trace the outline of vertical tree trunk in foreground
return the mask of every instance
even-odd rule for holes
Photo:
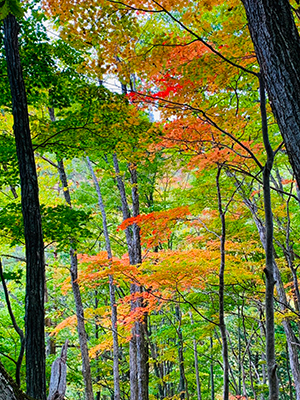
[[[18,36],[19,26],[14,15],[8,15],[4,21],[4,40],[8,73],[12,98],[12,108],[14,120],[14,130],[21,182],[22,206],[26,252],[26,285],[25,318],[26,356],[26,379],[28,395],[38,400],[46,400],[45,363],[44,313],[45,263],[40,210],[38,192],[38,184],[35,163],[30,134],[26,94],[20,61],[18,45]]]
[[[300,186],[300,41],[299,34],[292,13],[291,6],[288,0],[242,0],[245,8],[248,21],[248,25],[258,60],[265,83],[272,109],[276,118],[287,149],[288,155],[294,171],[299,188]]]

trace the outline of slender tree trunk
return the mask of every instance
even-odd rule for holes
[[[179,371],[180,375],[179,380],[179,393],[180,399],[183,399],[188,398],[187,382],[185,374],[184,364],[183,347],[183,337],[181,327],[181,313],[179,305],[175,305],[175,313],[178,323],[178,328],[176,329],[178,338],[178,351]]]
[[[220,179],[221,167],[218,167],[218,171],[216,180],[218,195],[219,214],[221,219],[221,225],[222,227],[220,249],[221,258],[219,274],[219,326],[221,334],[222,342],[223,366],[223,400],[229,400],[229,369],[228,352],[228,348],[226,328],[225,322],[224,301],[224,290],[225,288],[224,283],[225,261],[225,243],[226,237],[225,216],[225,212],[223,211],[221,194],[220,187]]]
[[[262,74],[265,81],[271,106],[278,123],[280,130],[284,140],[290,161],[294,170],[298,186],[300,186],[300,43],[299,34],[293,16],[291,6],[288,0],[242,0],[245,8],[248,21],[248,25]]]
[[[136,337],[137,357],[138,387],[138,392],[139,400],[148,400],[149,394],[149,387],[148,389],[149,379],[148,363],[149,353],[148,344],[146,340],[147,334],[147,315],[145,312],[142,319],[135,322]],[[132,193],[132,208],[134,217],[138,216],[140,212],[139,207],[139,202],[137,174],[136,165],[131,164],[129,167],[131,177]],[[133,243],[134,263],[137,265],[142,263],[141,247],[140,228],[137,224],[133,224]],[[142,298],[137,299],[136,306],[139,307],[143,307],[143,302]],[[141,293],[142,289],[139,285],[135,285],[135,289],[136,293]]]
[[[4,19],[4,40],[8,73],[12,98],[12,108],[14,120],[14,130],[21,182],[22,211],[23,215],[26,253],[26,284],[25,317],[26,359],[26,373],[27,393],[36,399],[41,400],[46,399],[45,362],[44,306],[45,269],[43,240],[38,192],[38,184],[33,150],[31,141],[26,94],[19,54],[18,36],[19,26],[14,16],[10,14]]]
[[[94,400],[89,356],[86,329],[85,331],[84,308],[82,302],[79,284],[78,283],[78,262],[76,250],[73,246],[74,246],[74,240],[71,240],[70,255],[71,264],[70,269],[71,281],[73,294],[75,302],[76,313],[77,321],[77,328],[82,360],[82,373],[84,381],[85,389],[85,400]],[[66,203],[71,207],[72,206],[70,194],[68,186],[67,177],[65,172],[64,165],[61,159],[58,163],[58,167],[60,179],[63,187],[63,191]]]
[[[136,335],[135,324],[132,330],[132,336],[129,345],[130,371],[130,400],[140,400],[138,397],[138,385],[137,356],[136,339]],[[113,153],[113,160],[117,183],[118,189],[120,194],[122,211],[123,216],[123,220],[130,218],[130,213],[128,204],[126,194],[124,183],[120,174],[119,164],[118,162],[117,155]],[[133,250],[132,238],[132,234],[131,227],[126,227],[125,233],[128,251],[130,263],[133,265],[135,261]],[[133,295],[136,290],[133,282],[130,287],[130,291]],[[131,301],[131,309],[133,310],[135,306],[135,302]]]
[[[269,400],[278,400],[279,396],[279,390],[277,374],[276,370],[277,366],[275,356],[275,337],[274,314],[274,288],[275,284],[274,273],[273,244],[273,219],[271,202],[270,181],[270,176],[273,164],[274,154],[269,141],[267,122],[265,92],[263,79],[260,75],[260,101],[262,124],[263,139],[267,157],[267,161],[264,168],[263,175],[264,207],[265,218],[266,238],[265,252],[266,256],[266,262],[264,271],[266,278],[265,304],[266,310],[266,352],[269,388]]]
[[[16,321],[15,317],[13,313],[10,301],[9,294],[6,283],[4,277],[1,258],[0,260],[0,279],[2,282],[6,302],[10,317],[14,328],[20,338],[20,350],[18,358],[16,364],[16,368],[15,377],[18,387],[20,387],[21,382],[20,375],[21,367],[23,359],[25,348],[25,337],[23,331],[18,325]]]
[[[194,359],[195,372],[196,378],[197,397],[197,400],[201,400],[202,399],[201,392],[201,384],[199,374],[199,364],[198,359],[197,342],[194,336],[193,341]],[[194,322],[192,312],[188,313],[190,314],[191,324],[194,325]]]
[[[215,400],[215,393],[214,376],[214,371],[213,354],[213,339],[214,338],[210,337],[210,351],[211,355],[210,372],[210,382],[211,388],[210,392],[211,396],[211,400]]]
[[[76,249],[74,248],[75,238],[70,240],[70,270],[71,282],[76,311],[77,323],[77,328],[82,360],[82,372],[85,389],[85,400],[94,400],[89,355],[87,342],[88,342],[87,334],[85,329],[84,310],[81,297],[80,288],[78,282],[78,262]],[[62,184],[64,197],[67,204],[72,208],[71,198],[64,166],[63,160],[59,160],[57,166],[61,183]],[[55,123],[55,115],[54,110],[51,106],[48,110],[51,121]]]
[[[117,319],[117,309],[115,297],[115,286],[113,280],[113,276],[109,274],[109,290],[110,294],[111,314],[112,331],[113,341],[113,365],[114,387],[114,400],[120,400],[120,387],[119,364],[119,346],[118,342]],[[88,157],[86,157],[89,169],[93,179],[97,194],[98,198],[98,204],[101,212],[102,218],[102,223],[105,240],[107,255],[109,260],[113,259],[112,258],[112,253],[109,235],[106,214],[102,196],[99,184],[96,176],[93,170],[92,165]]]

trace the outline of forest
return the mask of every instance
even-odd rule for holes
[[[3,0],[0,4],[1,33],[0,72],[0,400],[300,400],[300,293],[298,275],[300,260],[300,8],[298,0]]]

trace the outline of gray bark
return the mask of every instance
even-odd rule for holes
[[[84,381],[85,389],[85,400],[94,400],[92,383],[92,379],[91,372],[87,340],[87,334],[85,329],[84,310],[81,297],[80,288],[78,282],[78,261],[77,256],[76,249],[73,248],[73,243],[71,243],[70,252],[70,259],[71,261],[70,270],[72,289],[75,302],[76,313],[77,321],[77,328],[82,360],[82,373]],[[71,199],[67,179],[65,172],[64,165],[62,159],[58,163],[60,179],[64,190],[63,191],[66,203],[71,207]]]
[[[74,248],[75,238],[70,241],[70,268],[71,282],[76,311],[77,323],[77,328],[80,347],[82,360],[82,372],[85,389],[85,400],[94,400],[89,355],[87,342],[88,342],[87,334],[85,329],[84,310],[81,297],[80,288],[78,282],[78,262],[76,249]],[[72,208],[71,198],[67,178],[64,167],[63,160],[59,160],[58,163],[58,170],[61,183],[63,187],[63,192],[66,203]],[[49,115],[52,122],[56,121],[55,120],[54,108],[49,108]]]
[[[245,8],[248,21],[248,25],[262,74],[264,78],[271,106],[283,137],[290,161],[294,171],[298,186],[300,186],[300,40],[298,31],[293,16],[290,4],[288,0],[242,0]]]
[[[115,286],[113,280],[113,276],[109,274],[109,287],[111,310],[111,322],[112,326],[113,346],[113,365],[114,387],[114,400],[120,400],[120,387],[119,364],[119,346],[118,342],[117,319],[117,309],[115,295]],[[98,198],[98,204],[101,212],[102,218],[102,223],[105,240],[107,255],[109,260],[113,259],[112,258],[112,253],[110,240],[107,223],[106,213],[104,205],[100,187],[98,181],[91,164],[89,157],[86,157],[89,170],[92,176],[96,190]]]
[[[130,400],[139,400],[138,395],[138,383],[137,358],[136,335],[136,329],[135,324],[132,330],[132,336],[129,345],[130,371]],[[116,175],[117,184],[120,195],[121,201],[121,205],[123,217],[123,222],[130,217],[130,213],[128,204],[126,194],[124,183],[120,174],[118,159],[116,154],[113,154],[113,159],[114,167]],[[129,256],[130,264],[134,265],[134,257],[132,241],[132,234],[131,227],[126,227],[125,233],[128,251]],[[136,290],[134,282],[130,286],[130,291],[133,295]],[[133,310],[135,306],[135,302],[131,301],[131,309]]]
[[[7,373],[1,363],[0,364],[0,400],[34,400],[22,392],[20,390],[9,375]]]
[[[67,357],[68,339],[67,339],[62,347],[61,354],[52,364],[51,371],[51,375],[49,389],[49,394],[47,400],[64,400],[65,397],[66,385],[67,368],[66,361]]]

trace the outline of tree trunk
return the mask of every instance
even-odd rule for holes
[[[218,199],[219,213],[221,220],[221,228],[222,230],[220,240],[221,240],[220,247],[221,260],[220,264],[219,277],[219,328],[221,333],[222,343],[223,369],[223,400],[229,400],[229,371],[228,348],[227,337],[225,321],[224,302],[224,291],[225,287],[224,283],[225,261],[225,241],[226,237],[225,216],[225,212],[222,207],[222,201],[220,187],[220,178],[221,168],[219,165],[216,181],[218,195]]]
[[[248,21],[248,25],[255,50],[267,90],[271,106],[275,116],[285,143],[289,158],[294,171],[298,186],[300,186],[300,43],[299,34],[292,13],[291,6],[288,0],[242,0],[245,8]]]
[[[138,396],[139,400],[148,400],[149,394],[148,395],[149,389],[148,390],[149,377],[148,365],[149,351],[146,339],[147,335],[147,314],[144,312],[143,318],[135,322],[136,337],[137,357],[138,387]],[[134,217],[138,216],[140,212],[139,207],[139,199],[136,165],[129,165],[129,171],[131,176],[132,194],[132,208]],[[133,243],[134,264],[137,265],[142,263],[141,247],[140,228],[137,224],[133,224]],[[136,307],[143,307],[143,302],[142,297],[136,301]],[[142,289],[140,286],[134,284],[136,293],[141,293]]]
[[[266,106],[264,83],[264,78],[260,75],[260,103],[262,123],[263,140],[267,156],[267,161],[264,167],[263,174],[264,211],[265,217],[265,226],[266,232],[265,251],[266,259],[264,272],[266,277],[265,305],[266,311],[266,353],[269,390],[269,400],[278,400],[279,396],[279,390],[277,374],[276,370],[277,366],[275,356],[275,337],[274,314],[274,288],[275,284],[274,273],[273,244],[273,219],[271,201],[270,180],[270,176],[273,164],[274,154],[269,141],[267,121]]]
[[[142,321],[136,321],[133,328],[129,351],[130,355],[130,380],[131,400],[148,400],[148,384],[149,380],[148,363],[148,347],[146,339],[147,321],[146,313]],[[128,227],[125,231],[130,263],[136,265],[142,263],[140,236],[140,228],[134,223],[132,227]],[[120,175],[118,160],[115,153],[113,159],[118,188],[120,193],[122,207],[123,221],[130,217],[130,213],[126,196],[124,183]],[[129,165],[129,171],[131,176],[132,192],[132,200],[133,216],[139,215],[139,199],[137,185],[136,165]],[[133,282],[130,288],[131,294],[136,298],[136,294],[141,292],[141,288]],[[131,309],[133,310],[137,307],[142,307],[142,300],[141,298],[131,302]]]
[[[201,391],[201,384],[199,374],[199,364],[198,359],[197,342],[194,335],[193,340],[194,359],[195,374],[196,376],[197,400],[202,400]],[[191,324],[194,325],[193,317],[192,312],[189,312],[191,321]]]
[[[113,280],[113,276],[109,274],[109,287],[111,310],[111,322],[112,326],[113,346],[113,366],[114,388],[114,400],[120,400],[120,387],[119,364],[119,346],[118,342],[117,319],[117,308],[115,298],[115,286]],[[112,253],[109,235],[108,230],[106,214],[102,196],[99,184],[96,176],[93,170],[89,157],[86,157],[88,165],[89,170],[92,176],[96,190],[98,198],[98,204],[101,212],[102,218],[102,223],[105,240],[107,255],[109,260],[113,259],[112,258]]]
[[[65,400],[66,382],[67,370],[66,361],[67,357],[68,339],[67,339],[62,347],[61,351],[61,355],[52,363],[51,371],[51,375],[49,389],[49,395],[47,400]]]
[[[130,340],[129,346],[130,370],[130,400],[139,400],[138,395],[138,382],[137,375],[138,377],[137,366],[137,356],[136,339],[136,335],[135,324],[132,330],[132,336]],[[130,218],[130,213],[128,204],[126,194],[124,183],[120,174],[118,159],[116,154],[113,154],[113,160],[115,173],[116,175],[117,185],[120,195],[122,212],[123,216],[123,220]],[[125,233],[128,251],[130,263],[132,266],[135,262],[134,253],[133,254],[132,234],[131,227],[126,227]],[[133,282],[130,286],[130,292],[135,294],[135,285]],[[133,310],[135,306],[135,302],[131,302],[131,309]]]
[[[210,337],[210,354],[211,358],[210,367],[210,383],[211,387],[210,394],[211,400],[215,400],[215,392],[214,375],[214,371],[213,354],[213,339],[214,338]]]
[[[182,400],[186,398],[188,399],[187,380],[185,374],[184,362],[183,347],[183,338],[181,326],[181,311],[179,305],[175,305],[175,313],[178,323],[178,327],[176,331],[178,338],[178,350],[179,372],[179,391],[178,389],[179,394],[179,398]]]
[[[43,239],[38,192],[38,184],[33,150],[31,140],[28,115],[27,101],[19,54],[18,37],[19,26],[14,15],[8,15],[4,21],[4,40],[8,72],[12,98],[12,108],[14,120],[14,130],[21,182],[22,211],[23,215],[26,253],[26,285],[25,318],[26,356],[26,373],[27,393],[36,399],[41,400],[46,400],[45,361],[44,307],[45,268]]]
[[[88,347],[87,341],[88,341],[86,332],[85,328],[84,313],[84,308],[82,302],[79,284],[78,283],[78,261],[77,256],[76,249],[74,249],[74,243],[71,239],[70,256],[71,262],[70,271],[73,294],[75,302],[76,313],[77,321],[77,328],[82,360],[82,373],[84,381],[85,389],[85,400],[94,400],[92,383],[92,379],[90,365]],[[59,174],[61,182],[63,187],[63,191],[66,203],[71,207],[72,206],[70,194],[68,186],[67,177],[65,172],[64,165],[62,159],[58,163]]]
[[[33,400],[23,393],[17,386],[13,380],[7,373],[4,368],[2,364],[0,362],[0,400]]]

